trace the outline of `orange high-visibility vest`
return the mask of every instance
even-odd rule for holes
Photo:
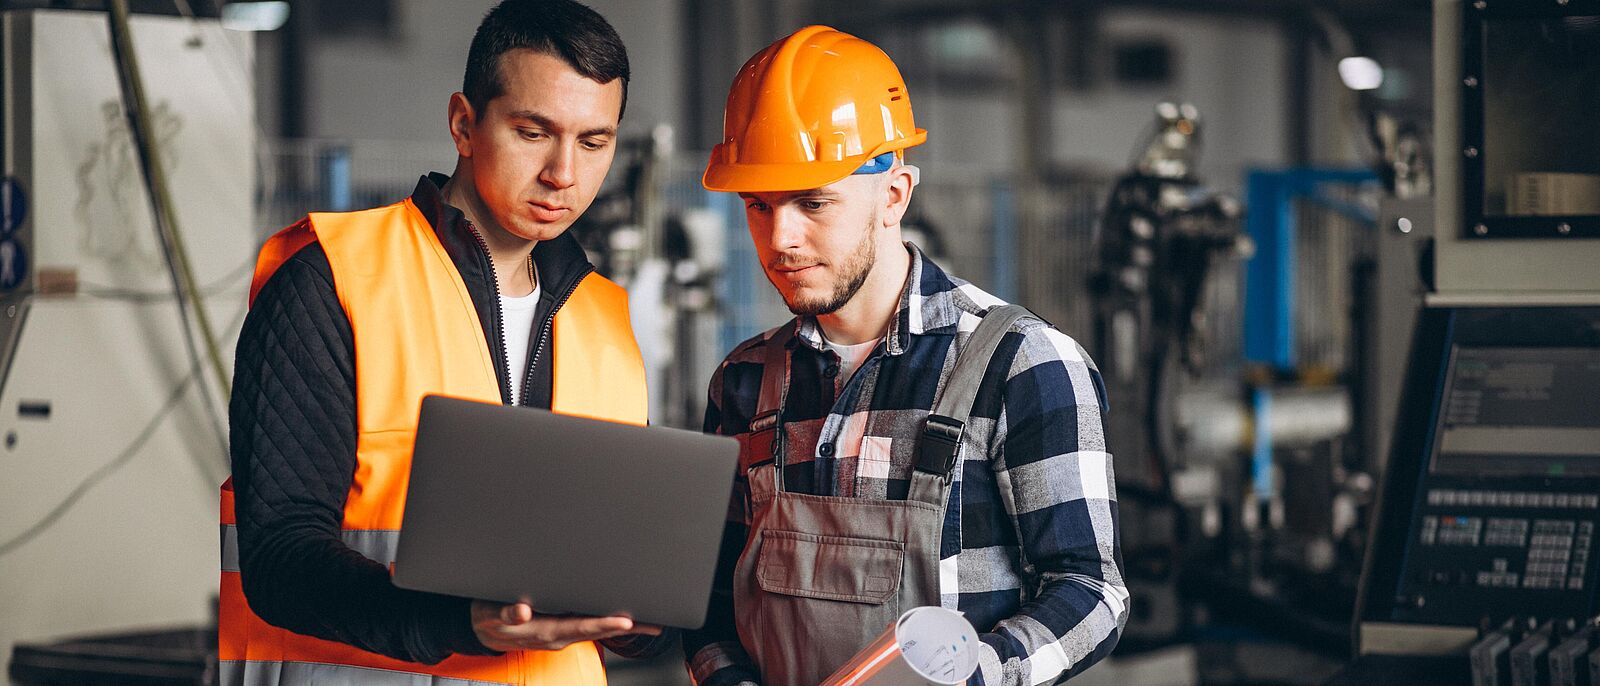
[[[502,400],[490,349],[466,286],[427,220],[409,199],[395,205],[361,212],[314,214],[270,238],[260,252],[250,299],[285,260],[313,240],[321,243],[331,265],[337,294],[353,330],[358,427],[357,468],[344,510],[341,536],[346,544],[375,561],[391,565],[400,529],[421,397],[433,393],[497,403]],[[586,641],[558,651],[520,651],[498,656],[452,656],[434,666],[402,661],[343,644],[302,635],[267,624],[250,610],[241,587],[231,479],[221,489],[222,559],[219,634],[219,670],[223,684],[564,684],[603,686],[606,682],[597,645]],[[626,292],[598,274],[588,274],[553,318],[552,411],[636,424],[646,422],[646,393],[643,363],[629,324]]]

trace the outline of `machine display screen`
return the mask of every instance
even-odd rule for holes
[[[1434,474],[1485,476],[1600,476],[1600,401],[1594,394],[1600,387],[1600,348],[1470,347],[1458,346],[1452,349],[1430,470]]]
[[[1426,309],[1417,334],[1394,448],[1385,477],[1385,502],[1374,525],[1369,584],[1361,621],[1414,623],[1469,628],[1514,617],[1585,618],[1600,612],[1600,484],[1600,306],[1473,307]]]

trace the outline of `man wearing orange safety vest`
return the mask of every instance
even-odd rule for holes
[[[508,605],[397,589],[389,579],[403,508],[420,398],[436,393],[641,424],[646,421],[645,371],[628,320],[626,293],[597,274],[567,229],[590,206],[611,164],[629,76],[627,52],[612,27],[594,11],[571,0],[507,0],[487,13],[470,46],[463,90],[450,98],[447,122],[459,156],[452,178],[431,173],[400,203],[361,212],[314,214],[272,237],[261,250],[238,352],[230,413],[233,477],[223,488],[219,672],[223,684],[606,684],[597,640],[628,656],[664,650],[658,631],[622,617],[541,616],[526,602]]]

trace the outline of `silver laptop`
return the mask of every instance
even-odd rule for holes
[[[638,622],[695,629],[704,623],[739,447],[734,439],[668,428],[647,428],[555,414],[540,410],[429,396],[423,399],[393,580],[402,588],[507,602],[528,598],[539,613],[628,614]]]

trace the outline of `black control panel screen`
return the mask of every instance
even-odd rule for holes
[[[1452,351],[1439,419],[1437,438],[1430,471],[1440,475],[1577,477],[1600,476],[1600,400],[1595,394],[1600,387],[1600,348],[1456,347]]]
[[[1594,540],[1600,516],[1600,494],[1593,485],[1600,474],[1600,347],[1485,346],[1457,343],[1449,347],[1437,403],[1432,443],[1400,586],[1398,617],[1451,624],[1471,624],[1489,608],[1517,608],[1535,615],[1552,616],[1569,607],[1586,606],[1593,594]]]
[[[1530,306],[1426,307],[1418,329],[1374,533],[1361,621],[1471,627],[1512,617],[1585,618],[1600,610],[1600,390],[1600,307]]]

